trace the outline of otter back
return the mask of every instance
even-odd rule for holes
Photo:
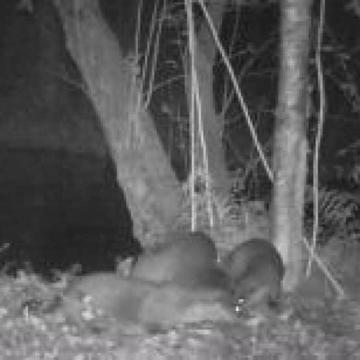
[[[131,323],[145,326],[151,328],[159,328],[177,325],[182,320],[182,316],[190,306],[197,303],[217,301],[226,303],[228,294],[220,290],[199,288],[195,290],[186,288],[173,284],[160,285],[150,282],[135,279],[125,278],[113,273],[97,273],[89,275],[80,276],[74,280],[64,295],[61,309],[67,318],[80,325],[93,325],[84,316],[84,300],[89,297],[92,308],[96,309],[101,316],[124,325]]]
[[[167,242],[152,250],[147,251],[139,257],[132,270],[131,277],[151,281],[156,283],[173,282],[180,285],[196,287],[197,286],[212,286],[216,287],[223,286],[226,281],[226,276],[222,270],[217,267],[217,252],[214,242],[205,234],[201,232],[177,232],[167,234]]]
[[[264,303],[270,305],[276,303],[280,297],[281,289],[281,283],[284,273],[284,268],[282,260],[276,248],[268,241],[260,239],[251,239],[235,247],[222,261],[224,269],[230,280],[230,286],[235,300],[242,299],[250,306],[258,305]]]
[[[152,287],[146,286],[139,286],[139,284],[134,284],[129,280],[117,274],[104,272],[75,277],[69,287],[64,294],[61,309],[68,318],[81,325],[86,320],[85,316],[86,304],[89,300],[92,309],[99,312],[103,316],[111,318],[120,319],[124,321],[136,321],[142,298],[147,296]]]

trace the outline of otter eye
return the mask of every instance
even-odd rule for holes
[[[245,299],[243,298],[238,298],[236,301],[235,308],[235,312],[238,314],[242,312],[244,308]]]

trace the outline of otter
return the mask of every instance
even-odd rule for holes
[[[222,290],[205,288],[192,289],[180,286],[172,283],[160,284],[139,279],[125,278],[115,273],[102,272],[75,277],[62,297],[62,301],[58,309],[70,320],[79,325],[93,325],[95,320],[100,318],[122,324],[134,324],[143,326],[149,329],[157,329],[170,327],[181,323],[186,312],[193,304],[219,302],[226,306],[230,304],[229,294]],[[91,319],[86,319],[85,312],[89,305],[94,313]]]
[[[226,275],[218,265],[217,260],[217,252],[216,247],[212,239],[201,231],[191,232],[185,232],[173,232],[166,235],[167,242],[143,253],[136,261],[130,274],[130,277],[154,282],[159,284],[167,282],[171,282],[178,285],[196,288],[197,286],[208,287],[226,288],[228,283]]]
[[[280,255],[274,245],[267,240],[259,239],[251,239],[238,245],[223,258],[222,263],[222,267],[229,278],[231,291],[233,295],[235,302],[244,301],[247,306],[253,307],[265,304],[272,307],[278,304],[281,292],[281,284],[284,274],[284,266]]]

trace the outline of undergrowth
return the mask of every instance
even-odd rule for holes
[[[68,322],[59,314],[32,313],[22,306],[25,299],[35,299],[39,302],[44,301],[53,290],[54,284],[47,284],[32,274],[22,274],[20,278],[13,278],[5,276],[0,277],[0,353],[3,360],[28,360],[46,359],[51,360],[90,359],[94,360],[115,359],[257,359],[290,359],[294,360],[311,359],[317,360],[324,359],[334,360],[343,359],[355,360],[360,359],[360,345],[358,341],[360,337],[360,309],[358,303],[349,301],[325,303],[319,301],[315,303],[300,298],[287,300],[287,306],[279,315],[268,316],[266,320],[261,322],[251,319],[239,318],[236,323],[213,322],[209,323],[195,323],[158,332],[130,332],[121,327],[100,333],[84,328],[79,328]],[[20,302],[18,294],[25,294]]]

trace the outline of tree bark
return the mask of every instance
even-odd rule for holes
[[[222,143],[222,138],[224,123],[224,119],[216,114],[213,87],[214,77],[213,68],[216,58],[217,49],[214,42],[208,25],[203,23],[197,35],[197,40],[196,67],[199,84],[199,90],[202,109],[204,136],[208,154],[209,171],[212,181],[212,190],[218,195],[228,198],[231,184],[226,166],[225,156]],[[218,32],[220,31],[222,19],[226,6],[226,1],[221,2],[212,2],[208,4],[208,11]]]
[[[273,194],[273,215],[272,224],[273,240],[278,247],[285,263],[286,271],[283,287],[287,290],[293,290],[299,282],[302,271],[302,251],[304,194],[306,178],[306,131],[307,72],[309,40],[311,0],[300,1],[296,0],[281,0],[281,34],[280,57],[280,74],[278,96],[278,105],[273,148],[274,187]]]
[[[75,2],[66,0],[53,0],[63,24],[68,49],[79,69],[87,86],[88,94],[98,114],[108,146],[117,170],[117,179],[124,190],[134,223],[134,234],[142,241],[147,233],[158,233],[172,227],[178,215],[182,198],[182,193],[149,115],[142,109],[135,113],[131,106],[134,102],[133,94],[139,95],[139,87],[135,87],[135,92],[130,91],[134,86],[134,74],[136,70],[136,66],[130,57],[125,57],[119,47],[116,39],[105,22],[99,8],[98,0],[79,0]],[[135,139],[131,139],[134,127],[137,129]]]

